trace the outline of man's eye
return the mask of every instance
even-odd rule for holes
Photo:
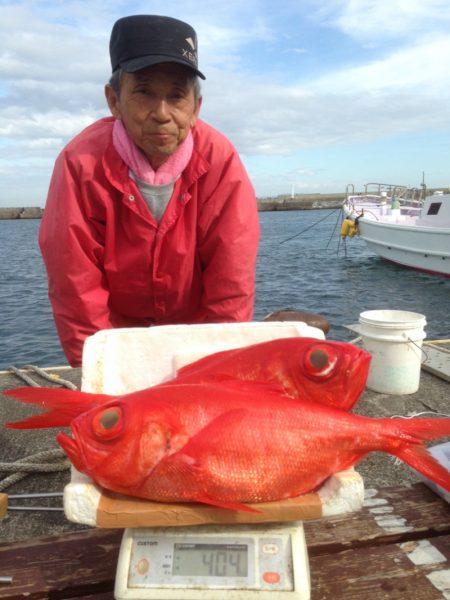
[[[137,88],[133,91],[138,94],[142,94],[147,96],[151,95],[151,91],[148,88],[142,87],[138,88]]]
[[[170,95],[170,99],[173,101],[180,101],[184,100],[184,94],[180,93],[174,93]]]

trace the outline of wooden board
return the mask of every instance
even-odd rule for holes
[[[0,494],[0,519],[2,519],[5,515],[7,510],[8,500],[7,494],[1,493]]]
[[[447,503],[423,484],[410,486],[369,490],[364,508],[360,511],[304,523],[310,561],[312,592],[311,600],[412,600],[448,600],[450,588],[450,511]],[[92,600],[113,600],[114,580],[122,532],[117,529],[92,529],[85,532],[12,544],[0,544],[0,574],[13,576],[13,584],[0,587],[0,598],[10,600],[22,599],[35,600],[47,597]]]
[[[170,526],[174,527],[182,525],[251,523],[293,521],[297,520],[316,519],[322,517],[322,507],[319,496],[315,494],[307,494],[298,498],[277,502],[255,504],[249,505],[259,512],[237,512],[205,505],[193,504],[170,504],[150,502],[133,498],[122,497],[104,490],[97,511],[96,523],[98,527],[110,528],[115,527],[123,528],[128,527]]]

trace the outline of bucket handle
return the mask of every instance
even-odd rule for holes
[[[423,364],[427,361],[428,357],[428,355],[423,348],[423,347],[418,346],[416,342],[409,337],[407,337],[406,335],[404,336],[408,338],[406,339],[410,342],[419,349],[419,350],[423,355],[424,358],[422,359],[421,364]]]
[[[423,348],[423,347],[418,346],[416,342],[409,337],[404,334],[403,334],[406,339],[419,349],[419,351],[423,354],[423,358],[421,362],[421,364],[425,363],[428,359],[428,355]],[[349,341],[348,343],[352,344],[356,344],[361,341],[363,336],[359,336]]]

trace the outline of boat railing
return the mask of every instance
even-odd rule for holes
[[[400,209],[400,214],[407,216],[418,216],[422,208],[426,192],[425,185],[420,189],[401,185],[372,182],[365,184],[363,193],[355,193],[353,184],[348,184],[346,188],[346,194],[343,203],[344,214],[353,218],[363,214],[370,215],[378,221],[379,215],[379,208],[386,205]]]
[[[400,185],[396,184],[389,184],[372,182],[365,184],[364,188],[365,194],[376,194],[381,195],[383,191],[387,194],[392,194],[396,189],[398,194],[402,190],[408,190],[407,186]]]
[[[355,193],[355,189],[353,184],[348,184],[346,187],[346,198],[350,197],[348,196],[350,195],[354,195]]]
[[[401,205],[409,204],[411,206],[422,206],[426,193],[426,188],[422,185],[422,189],[395,184],[375,183],[368,183],[364,185],[364,191],[356,195],[353,184],[347,185],[346,192],[346,201],[353,197],[357,197],[360,199],[366,199],[375,202],[379,201],[384,202],[392,201],[394,199],[398,200]]]

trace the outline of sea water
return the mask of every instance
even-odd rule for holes
[[[338,210],[260,212],[261,238],[257,267],[255,320],[261,320],[270,312],[288,307],[321,314],[331,322],[331,329],[328,338],[348,341],[355,337],[344,325],[358,322],[359,312],[378,309],[392,309],[407,310],[424,314],[427,320],[427,339],[448,339],[450,335],[450,279],[418,272],[385,262],[368,251],[363,240],[355,238],[342,242],[339,237],[340,215]],[[0,369],[31,364],[43,367],[67,364],[60,347],[47,294],[47,280],[37,242],[40,220],[0,220]]]

